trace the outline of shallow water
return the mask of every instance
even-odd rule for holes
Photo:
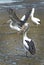
[[[42,0],[39,1],[39,0],[32,1],[32,0],[31,1],[27,0],[22,0],[22,2],[17,2],[15,5],[14,3],[9,5],[8,3],[8,5],[2,4],[4,5],[0,5],[0,65],[44,65],[44,1]],[[17,31],[10,29],[9,24],[7,24],[7,20],[9,20],[9,16],[7,10],[8,7],[10,7],[14,9],[20,19],[24,13],[25,12],[29,9],[28,8],[36,7],[35,8],[35,16],[39,18],[41,20],[41,24],[38,26],[33,23],[30,18],[29,18],[27,22],[31,23],[30,24],[30,28],[28,34],[27,34],[29,38],[31,38],[35,43],[36,49],[36,53],[33,57],[30,53],[28,53],[28,57],[25,56],[25,50],[24,50],[22,41],[23,35],[22,34],[18,34]],[[5,23],[6,22],[6,24],[2,24]]]

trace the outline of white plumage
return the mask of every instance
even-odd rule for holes
[[[10,18],[11,19],[7,22],[10,22],[10,28],[15,29],[13,30],[21,31],[22,27],[26,22],[27,21],[29,16],[31,12],[31,10],[27,11],[25,15],[23,15],[21,19],[18,18],[16,14],[13,10],[13,9],[10,8],[8,12],[9,12]]]
[[[38,25],[39,23],[40,25],[40,19],[39,19],[35,17],[34,16],[35,8],[32,8],[32,11],[30,15],[32,21]]]
[[[7,20],[10,21],[10,28],[14,29],[18,31],[21,31],[21,28],[17,25],[15,24],[13,27],[12,23],[14,22],[10,19],[11,20]]]
[[[33,41],[31,41],[33,40],[27,37],[27,32],[29,28],[29,23],[25,23],[26,28],[23,35],[23,42],[24,48],[26,52],[26,57],[27,55],[27,51],[28,51],[33,55],[34,55],[36,50],[35,51],[35,46]]]

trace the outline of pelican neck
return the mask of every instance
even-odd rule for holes
[[[31,16],[32,18],[34,15],[34,11],[32,9]]]
[[[27,37],[27,32],[29,31],[27,31],[23,33],[23,37]]]

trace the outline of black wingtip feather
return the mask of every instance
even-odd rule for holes
[[[33,41],[31,40],[30,42],[26,40],[25,40],[27,43],[29,47],[28,51],[33,55],[36,53],[36,49]]]

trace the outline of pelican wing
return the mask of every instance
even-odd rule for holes
[[[22,21],[26,22],[31,12],[31,10],[28,10],[24,16],[23,14],[23,18],[22,16],[21,20]]]
[[[28,40],[25,40],[29,47],[29,49],[28,49],[32,55],[34,55],[36,51],[34,43],[31,39],[30,43]]]
[[[25,24],[24,23],[28,20],[28,18],[31,12],[31,10],[28,10],[24,16],[20,19],[21,21],[21,25],[20,23],[21,26]]]
[[[13,21],[14,22],[20,23],[20,19],[18,18],[16,14],[11,7],[10,9],[9,7],[8,14],[9,12],[9,16]]]

